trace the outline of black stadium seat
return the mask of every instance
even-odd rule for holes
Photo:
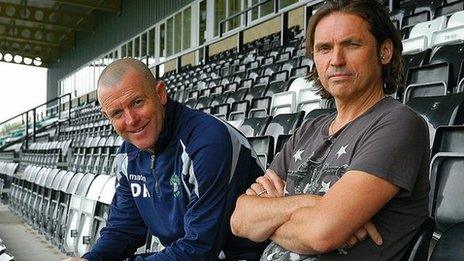
[[[453,152],[464,153],[464,126],[459,126],[456,125],[452,126],[441,126],[436,129],[435,137],[432,149],[432,158],[436,153],[445,152]]]
[[[406,104],[424,118],[427,123],[429,128],[430,140],[432,146],[436,128],[440,126],[455,125],[459,125],[463,123],[464,113],[464,93],[457,93],[444,96],[426,97],[419,97],[409,100]]]
[[[444,232],[438,241],[431,255],[429,261],[437,261],[464,260],[464,221],[454,225]]]
[[[443,63],[443,62],[448,63],[450,68],[449,71],[449,81],[448,85],[451,87],[456,87],[458,83],[459,79],[459,73],[461,68],[460,68],[464,58],[464,44],[456,44],[452,45],[446,45],[438,48],[433,51],[430,58],[430,64]]]
[[[462,200],[464,196],[464,175],[462,175],[464,167],[464,154],[460,153],[437,153],[434,157],[431,163],[430,182],[431,189],[430,194],[433,199],[430,206],[431,214],[435,219],[435,226],[434,233],[440,235],[445,231],[455,224],[464,221],[464,200]]]
[[[272,118],[272,117],[268,116],[270,117],[255,118],[251,118],[245,119],[241,126],[240,125],[239,129],[246,137],[253,137],[260,136],[264,135],[264,133],[267,127]]]
[[[274,141],[273,137],[269,136],[259,136],[257,137],[249,137],[247,138],[253,148],[257,154],[263,167],[267,168],[272,161],[273,160],[274,150]]]
[[[292,134],[301,124],[304,116],[304,112],[296,112],[298,113],[281,114],[274,116],[272,120],[269,124],[264,134],[264,135],[268,135],[273,137],[276,142],[279,136],[283,134]]]

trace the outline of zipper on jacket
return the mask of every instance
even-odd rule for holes
[[[160,194],[159,183],[157,179],[156,172],[156,157],[155,155],[151,155],[151,164],[150,166],[152,174],[154,178],[155,188],[155,193],[159,198]]]

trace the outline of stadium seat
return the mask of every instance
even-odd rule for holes
[[[304,112],[296,112],[298,113],[283,114],[279,114],[273,117],[271,121],[267,127],[264,135],[273,137],[274,141],[278,140],[279,135],[286,134],[292,134],[301,124],[304,116]],[[276,143],[273,144],[276,145]],[[275,146],[274,149],[275,152]]]
[[[65,238],[66,233],[68,229],[67,222],[68,224],[68,211],[71,199],[71,195],[75,193],[80,182],[84,175],[83,173],[79,173],[67,172],[65,176],[61,181],[59,185],[60,195],[57,209],[53,219],[54,223],[54,232],[52,242],[59,247],[62,251],[64,250],[63,245]]]
[[[406,86],[408,86],[405,91],[404,100],[403,100],[405,104],[409,99],[408,87],[417,94],[432,94],[436,96],[440,94],[443,95],[450,92],[451,89],[449,84],[450,82],[450,64],[447,62],[440,63],[432,64],[418,67],[413,67],[408,70],[406,82]],[[444,93],[443,88],[447,91]]]
[[[441,234],[457,223],[464,221],[464,202],[462,199],[464,195],[464,175],[462,175],[462,171],[464,168],[464,154],[460,153],[437,153],[433,158],[431,162],[430,173],[430,182],[431,192],[430,194],[433,199],[430,203],[431,214],[435,219],[434,237],[439,238]]]
[[[248,114],[250,103],[248,100],[243,100],[245,101],[239,101],[235,102],[232,104],[228,119],[231,120],[236,120],[246,118],[246,117]]]
[[[458,125],[463,123],[464,111],[463,113],[464,93],[457,93],[444,96],[424,97],[418,97],[409,100],[406,104],[424,118],[429,128],[430,142],[430,146],[432,146],[435,133],[435,131],[439,126],[446,125]]]
[[[283,92],[281,93],[277,93],[272,96],[271,111],[271,115],[274,116],[279,114],[292,113],[296,111],[296,94],[293,92]]]
[[[431,47],[432,39],[432,33],[436,31],[443,30],[446,26],[447,19],[443,16],[430,21],[418,23],[412,28],[408,39],[403,40],[403,54],[415,53],[423,51]]]
[[[430,242],[432,238],[433,231],[433,227],[434,223],[432,218],[428,218],[421,226],[414,237],[410,245],[407,250],[405,255],[402,259],[402,261],[422,261],[427,260]]]
[[[431,43],[433,47],[446,45],[450,45],[458,43],[462,43],[464,40],[464,11],[460,10],[462,11],[456,12],[449,18],[446,28],[438,31],[433,32],[431,37],[432,37]]]
[[[247,138],[251,145],[255,151],[259,159],[262,166],[263,166],[266,170],[271,162],[272,162],[274,153],[274,140],[272,136],[260,136],[256,137],[249,137]]]
[[[411,84],[407,86],[403,98],[403,103],[407,103],[410,99],[418,97],[426,97],[439,96],[446,95],[448,92],[448,87],[444,81],[435,81],[437,82],[421,83]]]
[[[432,64],[448,63],[449,67],[449,79],[448,86],[453,87],[457,87],[459,80],[463,77],[460,74],[463,62],[464,62],[464,44],[455,44],[451,45],[447,45],[436,48],[432,52],[429,63]]]
[[[110,179],[110,175],[100,175],[95,177],[91,184],[85,197],[81,197],[81,206],[80,204],[81,214],[79,220],[77,232],[78,233],[78,237],[75,248],[74,255],[81,256],[90,250],[90,245],[93,243],[91,239],[92,237],[92,233],[93,223],[95,219],[96,209],[97,203],[106,183]],[[114,179],[113,181],[113,187],[114,185]]]
[[[456,125],[452,126],[439,126],[436,130],[434,141],[432,148],[432,158],[436,153],[445,152],[451,152],[464,153],[464,126],[459,126]]]
[[[71,197],[68,209],[68,216],[66,224],[66,231],[64,235],[64,239],[62,247],[63,252],[72,255],[76,250],[77,242],[79,234],[79,228],[82,216],[82,203],[92,183],[95,178],[95,174],[88,173],[83,176],[78,185],[76,189],[75,193],[71,194]]]
[[[259,118],[251,118],[245,119],[241,125],[237,128],[247,137],[251,137],[262,136],[267,128],[270,121],[271,121],[272,117],[263,117]]]
[[[254,98],[251,103],[250,109],[248,114],[248,118],[252,118],[265,117],[269,116],[270,109],[271,103],[271,97],[266,96],[264,97],[258,98]]]
[[[297,111],[305,111],[307,114],[315,109],[317,109],[321,108],[321,97],[317,94],[316,93],[313,88],[303,88],[305,89],[300,89],[298,96],[297,107]]]
[[[66,175],[67,171],[62,170],[57,173],[55,178],[53,180],[51,187],[51,192],[50,205],[45,215],[44,229],[45,233],[45,237],[49,240],[53,238],[56,221],[57,213],[60,200],[61,192],[60,194],[59,186],[62,180]]]
[[[464,222],[460,222],[452,226],[443,233],[437,243],[430,257],[429,261],[437,261],[460,260],[464,260]]]

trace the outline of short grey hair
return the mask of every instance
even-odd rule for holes
[[[156,80],[154,76],[148,67],[142,62],[136,59],[132,58],[123,58],[113,62],[104,69],[99,78],[97,83],[98,89],[102,86],[107,87],[111,87],[119,84],[124,77],[128,72],[137,72],[142,74],[147,81],[151,84],[156,84]]]

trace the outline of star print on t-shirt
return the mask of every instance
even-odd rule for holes
[[[302,150],[298,149],[294,155],[293,156],[293,157],[295,161],[296,163],[297,161],[298,160],[302,160],[301,156],[304,151],[305,150]]]
[[[341,146],[339,150],[336,154],[337,154],[337,159],[341,157],[339,156],[343,156],[342,155],[347,153],[346,150],[346,148],[350,145],[348,144],[344,146]]]

